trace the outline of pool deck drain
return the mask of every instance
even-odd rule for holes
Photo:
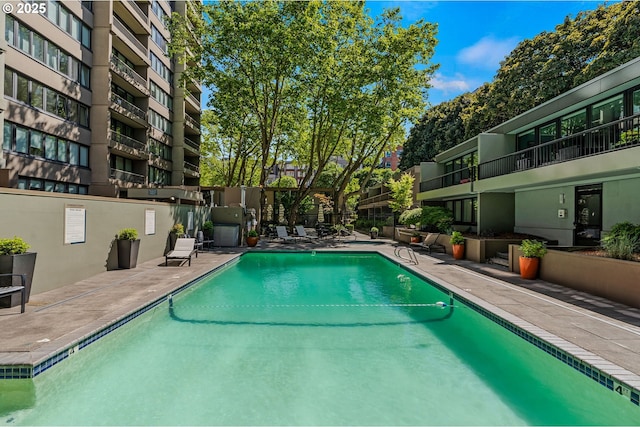
[[[628,307],[540,280],[524,281],[512,273],[468,261],[455,261],[446,254],[418,255],[419,264],[414,266],[394,256],[394,242],[381,240],[382,244],[370,245],[360,244],[352,245],[353,241],[284,244],[262,241],[257,248],[221,248],[202,253],[192,260],[192,266],[173,264],[165,268],[163,257],[137,264],[137,269],[107,271],[63,287],[31,296],[26,313],[20,314],[20,307],[0,310],[0,366],[15,365],[37,365],[66,349],[72,353],[77,343],[191,282],[217,267],[227,264],[247,250],[300,250],[378,252],[414,271],[443,285],[480,307],[496,314],[507,321],[636,389],[640,389],[640,310]],[[362,235],[360,242],[369,240]]]

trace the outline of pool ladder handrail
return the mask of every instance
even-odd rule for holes
[[[401,259],[408,261],[413,264],[417,265],[420,263],[419,262],[415,253],[413,249],[405,246],[397,246],[394,251],[394,255]],[[408,257],[408,258],[403,257],[401,254],[403,249],[407,251]]]

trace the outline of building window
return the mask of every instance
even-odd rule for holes
[[[453,212],[454,220],[454,224],[463,225],[475,225],[477,221],[476,218],[476,198],[464,198],[466,199],[451,200],[446,202],[446,208]]]
[[[167,93],[158,86],[152,81],[150,83],[150,92],[152,97],[162,105],[171,111],[173,111],[173,98]]]
[[[640,113],[640,90],[637,90],[633,92],[632,99],[632,105],[633,103],[632,109],[632,113],[633,115],[638,114]]]
[[[68,183],[60,181],[44,180],[39,178],[35,178],[20,176],[18,179],[18,184],[17,188],[22,189],[26,189],[38,191],[65,193],[88,194],[88,186],[72,183]]]
[[[591,126],[593,127],[606,124],[623,118],[624,111],[623,106],[623,95],[621,94],[592,106],[591,115]]]
[[[5,39],[9,45],[15,45],[15,32],[14,28],[15,22],[14,18],[10,15],[6,14],[5,17]]]
[[[554,122],[540,127],[540,145],[557,139],[557,124],[558,123]]]
[[[587,114],[585,109],[584,109],[568,115],[561,118],[561,137],[572,135],[584,131],[587,127]]]

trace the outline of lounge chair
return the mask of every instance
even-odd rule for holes
[[[437,240],[441,233],[429,233],[422,242],[418,243],[411,243],[410,245],[415,249],[427,250],[429,254],[434,251],[439,251],[444,253],[446,251],[444,245],[437,243]]]
[[[25,284],[26,280],[26,276],[22,274],[2,273],[0,277],[7,277],[9,280],[0,281],[0,296],[9,296],[15,293],[20,293],[21,297],[21,313],[25,312],[26,295],[25,292],[26,288]],[[21,285],[17,286],[13,285],[13,276],[17,276],[21,278]]]
[[[282,239],[285,242],[295,242],[297,238],[288,235],[288,233],[285,226],[276,226],[276,230],[278,239]]]
[[[307,234],[305,229],[304,226],[300,225],[296,225],[295,228],[298,237],[312,241],[310,242],[318,241],[318,237],[316,236],[311,236]]]
[[[194,252],[197,258],[197,250],[195,246],[195,238],[177,238],[174,249],[165,255],[165,265],[167,267],[169,259],[188,259],[189,267],[191,263],[191,258]]]

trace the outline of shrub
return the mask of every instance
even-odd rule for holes
[[[117,239],[120,240],[136,240],[138,237],[138,233],[136,229],[134,228],[124,228],[118,232]]]
[[[254,237],[254,238],[259,236],[256,230],[250,230],[249,232],[248,230],[247,237]]]
[[[30,247],[22,238],[15,236],[11,238],[0,239],[0,255],[9,255],[22,254],[26,252]]]
[[[453,245],[459,245],[464,244],[464,238],[460,231],[454,231],[451,235],[450,242]]]
[[[375,227],[371,227],[370,230],[370,232],[376,233],[380,231],[379,230],[378,228],[374,226]]]
[[[422,208],[422,214],[419,222],[426,231],[446,233],[451,229],[451,225],[453,222],[453,215],[451,211],[443,207],[435,206],[426,206]]]
[[[633,254],[640,251],[640,225],[635,225],[627,221],[625,221],[614,225],[609,233],[601,241],[601,245],[609,257],[618,259],[633,260]]]
[[[407,210],[400,214],[398,222],[401,224],[406,226],[419,224],[422,216],[423,208],[416,208]]]
[[[523,257],[532,258],[541,258],[548,252],[545,246],[541,241],[534,240],[524,239],[521,244],[520,249],[523,253]]]
[[[182,223],[178,223],[174,224],[170,231],[171,233],[178,234],[184,234],[184,227]]]
[[[211,236],[213,232],[213,225],[212,221],[205,221],[203,225],[203,233],[206,235]]]

